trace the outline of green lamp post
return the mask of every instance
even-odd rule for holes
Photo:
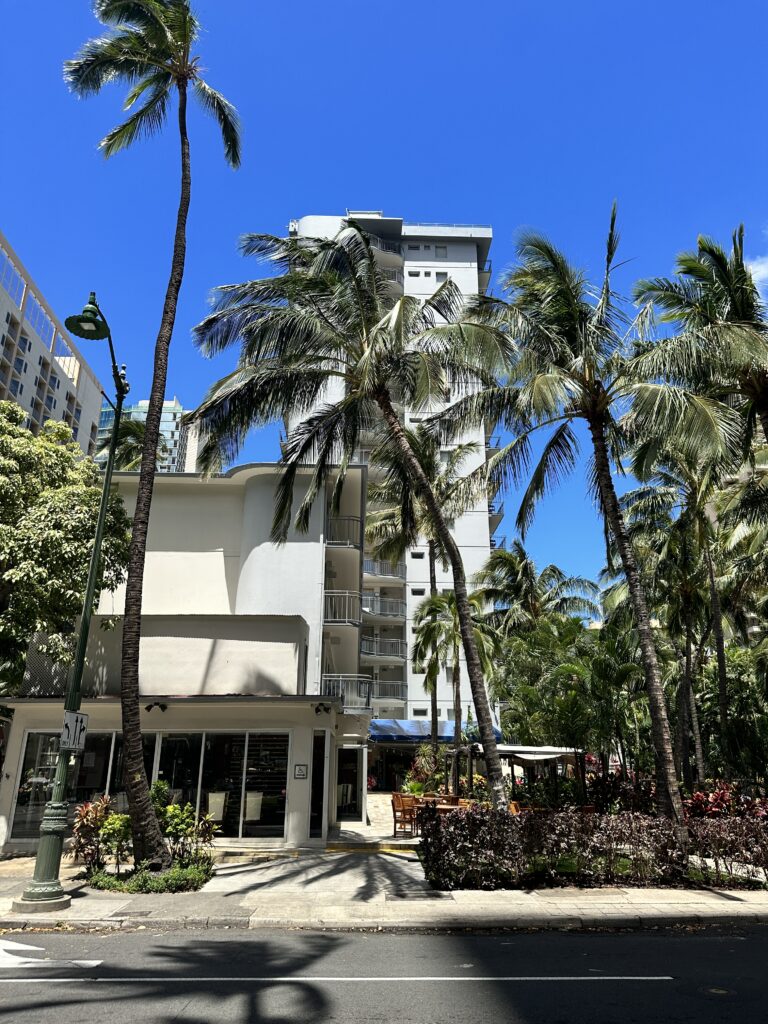
[[[114,404],[104,395],[115,412],[107,461],[105,468],[96,530],[91,557],[73,669],[65,696],[64,721],[51,799],[46,803],[40,829],[40,838],[33,879],[19,900],[14,902],[14,909],[24,911],[63,909],[70,905],[71,897],[65,894],[59,878],[60,865],[67,824],[68,803],[66,798],[71,755],[83,749],[88,716],[80,715],[81,689],[90,624],[98,579],[98,570],[123,402],[129,390],[124,366],[118,370],[109,326],[92,293],[82,313],[65,319],[65,327],[81,339],[108,340],[116,398]]]

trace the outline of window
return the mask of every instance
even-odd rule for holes
[[[424,244],[423,248],[424,248],[425,251],[430,250],[431,250],[431,244]]]
[[[425,588],[421,587],[418,588],[414,586],[411,590],[412,595],[417,596],[425,596]]]
[[[414,708],[412,713],[414,717],[427,717],[429,711],[425,708]]]
[[[414,559],[423,559],[424,557],[424,552],[414,551],[411,552],[411,557]]]
[[[421,247],[417,244],[409,243],[407,247],[409,251],[419,251]]]
[[[436,272],[435,276],[437,284],[443,283],[447,281],[448,276],[446,272]]]
[[[430,277],[432,276],[432,272],[428,270],[424,271],[424,276],[426,277]]]
[[[435,259],[447,259],[448,255],[448,250],[446,245],[435,245]]]
[[[420,271],[409,270],[408,272],[408,276],[413,278],[420,277]]]

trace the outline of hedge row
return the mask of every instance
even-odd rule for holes
[[[537,884],[564,884],[595,885],[615,883],[636,885],[710,883],[721,885],[762,884],[768,864],[768,828],[763,819],[729,818],[692,820],[688,824],[690,837],[688,866],[668,820],[637,813],[609,815],[587,814],[574,811],[513,815],[478,805],[439,816],[431,806],[420,811],[423,862],[427,880],[438,889],[496,889],[525,887]]]

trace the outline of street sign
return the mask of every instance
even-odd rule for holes
[[[63,727],[60,738],[60,747],[67,750],[80,751],[84,750],[88,721],[88,715],[80,712],[65,711]]]

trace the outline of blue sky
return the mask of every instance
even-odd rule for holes
[[[492,223],[494,271],[512,262],[515,236],[523,226],[546,231],[575,261],[598,273],[611,201],[618,199],[625,266],[617,283],[628,290],[635,278],[670,272],[676,251],[692,246],[699,232],[727,241],[736,223],[745,222],[748,252],[768,280],[767,139],[763,113],[768,9],[756,0],[727,5],[711,0],[584,0],[395,0],[384,6],[351,0],[258,2],[251,0],[196,0],[204,31],[199,47],[208,79],[239,107],[244,126],[244,165],[237,174],[226,167],[214,124],[195,112],[191,120],[193,195],[186,274],[171,354],[168,393],[193,406],[230,361],[202,361],[191,343],[190,329],[204,314],[211,287],[250,276],[254,269],[236,254],[236,240],[245,231],[283,232],[291,217],[369,207],[411,219]],[[4,47],[0,76],[5,132],[4,158],[0,165],[0,225],[61,318],[80,307],[92,287],[109,317],[137,399],[148,395],[152,352],[167,276],[178,186],[174,129],[106,162],[96,143],[119,120],[122,90],[110,87],[98,98],[78,102],[61,80],[61,63],[99,29],[85,0],[0,0]],[[579,473],[542,505],[527,542],[538,562],[554,560],[570,572],[595,575],[603,561],[602,533]],[[276,458],[276,429],[249,442],[248,457]],[[102,379],[108,379],[103,353],[86,351]],[[515,497],[507,496],[508,529]]]

